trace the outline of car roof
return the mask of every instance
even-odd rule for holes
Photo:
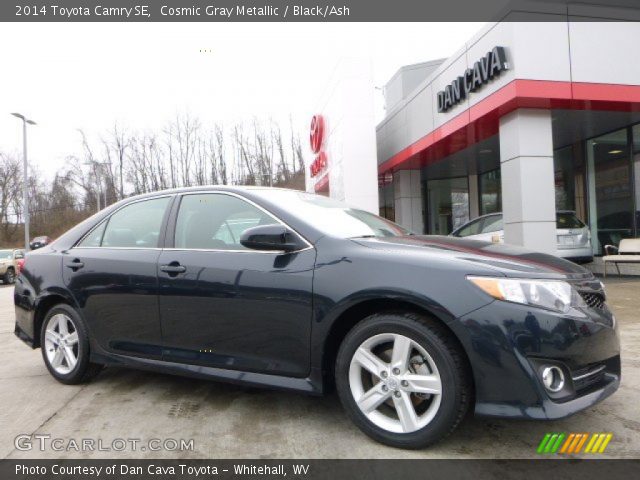
[[[211,184],[213,185],[194,186],[188,187],[179,187],[170,189],[160,190],[148,193],[145,193],[129,197],[123,200],[128,200],[151,197],[161,195],[187,193],[202,191],[209,191],[213,189],[222,191],[235,192],[241,193],[241,192],[265,190],[270,191],[270,190],[299,191],[297,190],[275,187],[263,186],[243,186],[221,185]]]

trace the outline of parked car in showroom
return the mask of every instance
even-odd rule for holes
[[[361,430],[378,441],[395,447],[422,448],[451,433],[470,409],[479,415],[534,419],[558,419],[601,402],[619,388],[620,356],[617,324],[606,303],[603,286],[588,270],[557,257],[481,240],[416,235],[387,220],[325,197],[289,190],[254,187],[199,187],[165,191],[129,198],[111,206],[71,229],[50,245],[29,254],[15,288],[16,335],[33,348],[41,348],[44,363],[53,377],[65,384],[76,384],[94,377],[104,365],[116,365],[321,395],[335,386],[348,415]]]
[[[0,279],[5,284],[13,284],[19,271],[18,261],[19,263],[24,258],[24,250],[20,249],[0,249]]]
[[[593,252],[589,227],[580,220],[573,211],[557,211],[556,216],[556,224],[557,248],[558,256],[577,263],[588,263],[593,261]],[[452,232],[450,236],[490,241],[500,243],[504,243],[503,218],[502,213],[492,213],[478,217],[464,224]]]
[[[36,237],[31,241],[29,245],[31,250],[35,250],[43,247],[51,243],[51,238],[47,236],[40,236]]]

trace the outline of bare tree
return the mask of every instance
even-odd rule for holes
[[[18,223],[21,219],[22,211],[22,206],[20,200],[20,195],[22,188],[21,163],[16,156],[0,153],[0,221],[2,224],[2,239],[8,239],[15,233]]]

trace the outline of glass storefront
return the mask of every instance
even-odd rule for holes
[[[386,174],[379,176],[378,182],[379,202],[379,215],[392,221],[395,221],[395,204],[393,184],[393,176],[390,172]]]
[[[555,189],[556,210],[571,210],[575,211],[575,171],[573,163],[573,147],[572,145],[559,149],[554,152],[554,167]]]
[[[640,237],[640,124],[633,126],[632,136],[633,140],[633,164],[634,184],[633,184],[635,196],[635,237]]]
[[[426,217],[426,230],[429,234],[440,235],[447,235],[460,226],[469,221],[469,189],[467,176],[447,179],[429,180],[426,183],[426,196],[427,202]]]
[[[554,151],[554,167],[555,189],[556,210],[561,211],[563,210],[574,211],[580,220],[587,223],[587,215],[585,201],[585,170],[581,145],[577,144],[564,147]]]
[[[501,212],[502,208],[501,181],[501,173],[500,168],[478,175],[478,184],[480,200],[479,205],[479,211],[480,215]]]
[[[587,157],[588,167],[590,224],[594,246],[594,253],[601,254],[605,245],[618,245],[621,239],[634,236],[635,227],[634,214],[634,191],[630,139],[630,130],[625,128],[587,141]]]
[[[640,237],[640,123],[554,150],[554,171],[556,210],[575,211],[578,218],[590,227],[595,255],[602,255],[604,245],[618,245],[622,238]],[[470,199],[469,176],[454,176],[446,178],[429,179],[423,170],[424,225],[426,234],[446,235],[470,220]],[[500,168],[492,168],[477,175],[477,204],[479,216],[502,211],[501,177]],[[395,218],[392,182],[384,181],[380,185],[380,214],[391,219]]]

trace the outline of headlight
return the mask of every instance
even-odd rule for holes
[[[468,280],[495,299],[543,308],[561,313],[567,313],[574,308],[585,306],[584,302],[575,289],[568,282],[552,280],[534,280],[486,277],[468,276]]]

